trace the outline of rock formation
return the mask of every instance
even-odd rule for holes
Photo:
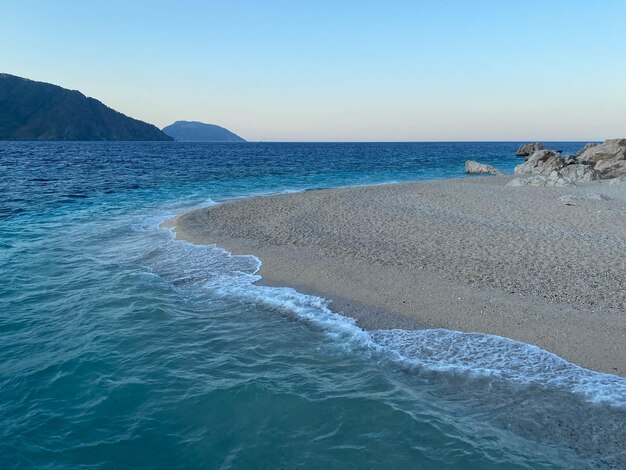
[[[520,156],[527,157],[540,150],[544,150],[545,148],[543,145],[537,142],[521,145],[516,152],[516,156]]]
[[[578,150],[576,154],[575,153],[575,157],[579,157],[581,155],[586,151],[589,149],[598,145],[597,143],[587,143],[585,146]]]
[[[571,164],[561,169],[560,172],[563,177],[568,179],[575,183],[576,182],[587,182],[597,180],[599,179],[599,175],[594,169],[587,165],[581,164]]]
[[[515,174],[520,176],[507,183],[512,186],[568,186],[600,179],[612,179],[612,181],[621,181],[621,178],[626,178],[626,139],[610,139],[601,144],[587,144],[574,156],[564,156],[557,152],[545,149],[534,152],[525,162],[515,167]]]
[[[617,178],[621,177],[626,176],[626,160],[607,160],[603,161],[600,161],[595,164],[594,169],[600,176],[603,179]]]
[[[591,165],[599,174],[602,179],[614,178],[626,176],[626,139],[609,139],[602,143],[588,148],[578,157],[578,161],[584,164]]]
[[[504,172],[489,165],[479,163],[479,162],[471,160],[467,160],[465,163],[465,173],[470,174],[485,174],[500,175],[504,175]]]
[[[609,139],[598,145],[587,148],[578,158],[580,163],[591,164],[595,164],[600,161],[611,160],[626,160],[626,139]]]
[[[533,153],[527,161],[515,167],[515,174],[521,175],[526,174],[535,174],[548,175],[553,171],[563,169],[566,165],[566,159],[559,153],[549,150],[540,150]]]

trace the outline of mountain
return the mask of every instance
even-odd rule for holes
[[[155,126],[126,116],[108,107],[96,99],[90,98],[75,90],[69,90],[52,84],[35,81],[7,74],[0,73],[0,140],[78,140],[82,141],[105,140],[159,141],[172,140]]]
[[[177,141],[186,142],[246,142],[244,139],[224,128],[213,124],[207,124],[195,121],[176,121],[176,122],[162,129],[165,134],[172,137]]]

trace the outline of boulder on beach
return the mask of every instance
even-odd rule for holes
[[[502,171],[489,165],[480,163],[476,161],[470,160],[465,161],[465,173],[470,174],[484,174],[501,175],[505,175]]]
[[[566,187],[567,186],[575,186],[575,182],[571,180],[571,179],[564,175],[562,171],[554,170],[546,177],[546,186]]]
[[[599,174],[602,179],[612,179],[622,177],[626,177],[626,160],[605,160],[595,163],[594,170]]]
[[[537,142],[525,144],[519,147],[516,152],[516,156],[527,157],[540,150],[545,150],[545,146]]]
[[[610,178],[612,183],[626,178],[626,139],[609,139],[600,144],[591,143],[587,144],[577,152],[576,156],[567,155],[563,156],[560,152],[546,149],[536,151],[521,164],[515,167],[515,174],[520,176],[507,183],[511,186],[575,186],[575,184]],[[519,151],[525,150],[521,147]]]
[[[574,183],[594,181],[600,179],[600,176],[596,170],[590,166],[582,164],[573,164],[566,166],[559,171],[564,178],[568,179]]]
[[[522,175],[532,175],[524,177],[517,178],[508,183],[511,186],[554,186],[559,187],[574,186],[578,183],[598,180],[600,176],[591,166],[582,164],[572,164],[548,171],[548,169],[542,173],[515,173]]]
[[[589,149],[594,147],[598,145],[597,143],[587,143],[585,146],[578,150],[576,154],[574,155],[577,157],[581,156],[584,153]]]
[[[566,160],[561,154],[550,150],[540,150],[533,153],[531,157],[526,162],[515,167],[515,174],[520,175],[528,174],[529,175],[533,174],[546,175],[550,174],[552,171],[559,170],[567,165]]]
[[[594,165],[601,161],[612,160],[626,160],[626,139],[608,139],[601,144],[589,147],[578,158],[578,162],[587,164]]]

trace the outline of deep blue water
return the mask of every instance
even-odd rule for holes
[[[349,319],[328,311],[323,299],[302,295],[293,290],[252,285],[260,262],[252,256],[231,256],[218,248],[195,246],[177,240],[158,224],[175,213],[234,197],[317,188],[463,176],[463,161],[472,158],[510,172],[519,161],[513,155],[518,143],[276,144],[91,143],[0,143],[0,468],[455,468],[462,469],[623,468],[626,464],[626,380],[581,369],[537,348],[497,337],[440,330],[364,332]],[[566,153],[576,151],[582,143],[553,143]]]

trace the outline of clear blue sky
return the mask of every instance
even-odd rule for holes
[[[251,140],[361,141],[480,140],[582,140],[626,136],[626,0],[379,1],[136,1],[0,0],[0,70],[82,91],[131,116],[162,126],[177,120],[197,120],[220,124]]]

